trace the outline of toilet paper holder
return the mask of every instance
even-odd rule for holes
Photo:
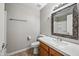
[[[31,40],[31,36],[29,36],[28,35],[27,40]]]

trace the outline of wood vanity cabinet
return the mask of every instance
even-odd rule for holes
[[[38,55],[43,56],[48,56],[49,55],[47,51],[41,47],[40,46],[40,51],[39,49],[40,54]]]
[[[55,50],[51,48],[49,48],[49,55],[52,56],[62,56],[64,55]]]
[[[39,55],[42,56],[48,56],[49,55],[48,50],[49,52],[48,47],[48,46],[41,42],[40,41],[39,50]]]
[[[45,44],[41,42],[40,41],[39,50],[39,55],[42,56],[62,56],[64,55],[55,50],[51,48]]]

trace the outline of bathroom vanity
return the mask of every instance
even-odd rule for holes
[[[62,56],[64,55],[60,53],[54,49],[50,47],[44,43],[40,41],[39,51],[39,55],[42,56]]]
[[[39,55],[42,56],[79,56],[79,45],[78,44],[70,43],[72,42],[62,41],[57,40],[59,39],[48,37],[49,36],[45,36],[37,39],[40,41],[39,50]]]

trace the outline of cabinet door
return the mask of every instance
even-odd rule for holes
[[[39,55],[42,56],[48,56],[48,52],[46,50],[41,47],[39,47]]]
[[[41,47],[47,51],[48,51],[48,46],[45,44],[41,42],[40,43],[40,47]]]
[[[50,51],[50,56],[64,56],[62,54],[55,50],[51,48],[49,49]]]

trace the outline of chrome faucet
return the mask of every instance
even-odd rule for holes
[[[57,42],[61,42],[62,40],[62,38],[58,37],[52,37],[55,38]]]
[[[57,36],[57,41],[61,42],[62,40],[62,38],[58,37]]]

